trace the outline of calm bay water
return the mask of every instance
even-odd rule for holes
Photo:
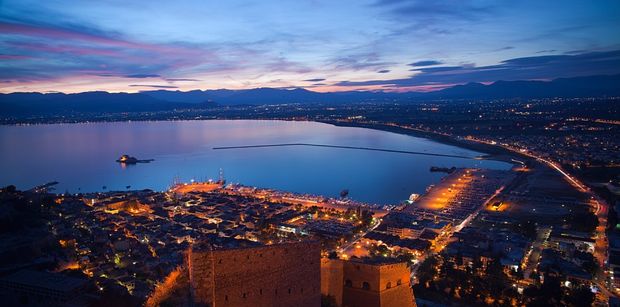
[[[86,192],[107,190],[144,189],[164,190],[170,186],[175,177],[183,181],[217,179],[221,167],[228,182],[295,192],[335,196],[343,189],[349,189],[351,199],[373,203],[396,203],[407,198],[412,193],[423,193],[428,185],[438,182],[446,174],[429,172],[431,166],[481,167],[507,170],[511,165],[502,162],[427,156],[336,148],[306,147],[284,147],[214,150],[212,147],[285,143],[307,143],[378,148],[469,156],[474,157],[480,153],[420,138],[363,128],[339,127],[321,123],[243,120],[229,121],[216,120],[212,121],[176,121],[64,124],[24,126],[0,126],[0,186],[12,184],[23,190],[52,181],[59,181],[55,191]],[[123,166],[114,161],[124,153],[143,159],[155,159],[152,163]]]

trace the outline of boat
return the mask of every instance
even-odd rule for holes
[[[130,156],[126,154],[123,154],[120,158],[115,161],[124,164],[131,164],[144,163],[148,163],[154,161],[154,159],[149,159],[141,160],[134,157]]]
[[[138,159],[134,157],[124,154],[117,160],[116,161],[120,163],[133,164],[137,163]]]

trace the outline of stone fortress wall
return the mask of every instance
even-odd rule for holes
[[[321,268],[322,294],[335,297],[337,304],[343,307],[361,307],[372,306],[381,307],[397,306],[414,307],[415,303],[410,283],[410,271],[405,263],[393,263],[375,264],[358,261],[346,261],[335,259],[322,259]]]
[[[247,248],[220,250],[202,250],[190,249],[186,255],[186,261],[188,272],[191,298],[195,303],[213,306],[281,306],[309,307],[320,306],[321,292],[320,245],[316,242],[300,242]]]

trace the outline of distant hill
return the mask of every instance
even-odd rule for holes
[[[611,75],[555,79],[551,81],[498,81],[488,85],[473,83],[456,86],[438,91],[425,93],[417,92],[395,93],[387,92],[354,91],[342,92],[320,93],[299,88],[289,89],[261,88],[242,90],[196,90],[187,92],[160,90],[131,93],[86,92],[74,94],[52,93],[22,93],[0,94],[0,115],[34,115],[57,114],[72,112],[138,112],[210,107],[216,105],[250,105],[304,103],[331,103],[335,104],[390,101],[411,102],[439,99],[473,99],[579,97],[620,96],[620,75]]]
[[[225,89],[213,90],[197,90],[186,92],[161,90],[140,92],[146,95],[162,100],[181,102],[197,103],[202,102],[214,102],[224,105],[251,105],[274,104],[307,103],[352,103],[378,99],[383,100],[391,98],[396,98],[405,96],[405,94],[375,92],[355,91],[323,93],[315,92],[300,88],[287,89],[269,88],[254,88],[256,89],[236,90],[229,90]]]
[[[84,92],[74,94],[52,93],[22,93],[0,94],[0,114],[31,115],[60,114],[74,112],[137,112],[170,110],[178,108],[191,108],[196,107],[196,104],[174,102],[158,99],[142,93],[119,93],[97,92]]]
[[[488,85],[477,83],[472,83],[460,85],[434,92],[427,93],[422,97],[429,98],[462,99],[487,99],[510,98],[538,98],[561,97],[589,97],[612,96],[620,96],[620,75],[612,75],[608,76],[597,76],[566,78],[561,78],[550,81],[497,81]]]

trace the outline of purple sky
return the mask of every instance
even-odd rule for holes
[[[33,91],[51,91],[74,92],[98,90],[134,92],[152,89],[194,89],[276,87],[299,87],[319,91],[354,90],[361,89],[397,91],[438,89],[455,84],[504,80],[537,79],[620,73],[620,0],[580,1],[575,0],[525,1],[402,1],[396,0],[344,1],[133,1],[4,0],[0,2],[0,92]]]

